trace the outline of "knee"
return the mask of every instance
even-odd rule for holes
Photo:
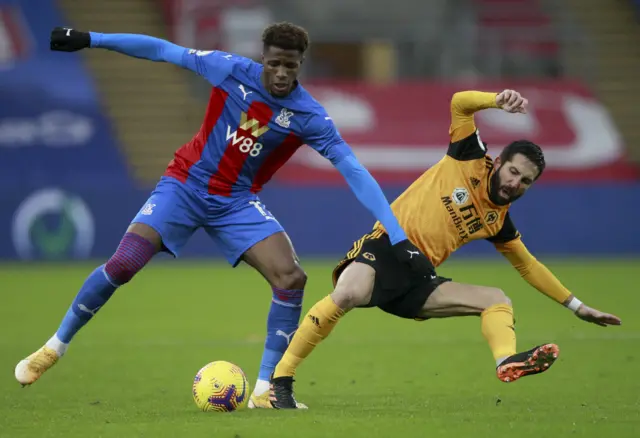
[[[148,260],[139,259],[131,256],[124,255],[117,252],[105,263],[104,270],[114,285],[121,286],[131,281],[136,274],[145,266]]]
[[[307,276],[303,269],[297,264],[292,264],[276,270],[273,276],[272,285],[278,288],[286,290],[303,290],[307,281]]]
[[[129,282],[134,276],[138,272],[150,261],[157,251],[157,245],[143,237],[133,233],[126,233],[113,256],[107,261],[104,267],[105,272],[114,285],[119,286]]]
[[[346,268],[340,275],[337,281],[337,284],[331,296],[334,302],[342,309],[346,311],[358,306],[364,306],[371,302],[374,287],[375,277],[375,271],[371,266],[361,263],[355,262],[350,264]]]
[[[364,285],[352,282],[349,282],[345,284],[339,284],[334,291],[331,296],[334,302],[342,309],[346,311],[358,306],[367,305],[371,300],[371,291],[367,289]]]
[[[114,285],[121,286],[129,282],[135,275],[139,271],[138,267],[121,257],[116,257],[114,254],[106,263],[104,267],[105,272]]]
[[[497,288],[489,288],[486,293],[484,299],[484,309],[494,306],[499,305],[505,305],[510,306],[512,305],[511,301],[507,295],[501,289]]]

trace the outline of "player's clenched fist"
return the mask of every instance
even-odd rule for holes
[[[86,48],[90,47],[91,38],[89,32],[82,32],[68,28],[57,27],[52,30],[50,38],[50,49],[54,51],[74,52]]]
[[[405,239],[392,246],[395,256],[402,262],[409,265],[413,271],[422,276],[429,278],[429,277],[434,278],[435,274],[435,270],[433,265],[427,257],[409,240]]]
[[[527,113],[528,100],[520,95],[517,91],[511,90],[505,90],[496,96],[496,102],[497,106],[507,112],[512,113]]]

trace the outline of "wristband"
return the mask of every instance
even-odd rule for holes
[[[572,312],[573,310],[574,314],[583,303],[578,299],[579,298],[573,297],[570,303],[569,302],[567,306]]]

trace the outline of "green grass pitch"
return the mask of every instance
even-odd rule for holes
[[[219,358],[239,364],[254,385],[261,354],[271,290],[258,274],[243,266],[236,269],[214,262],[160,262],[152,264],[120,291],[75,339],[66,356],[35,385],[22,389],[13,378],[14,365],[51,336],[86,275],[95,265],[0,265],[0,437],[20,438],[25,437],[190,437],[240,438],[261,437],[474,437],[637,437],[640,429],[640,383],[635,378],[640,370],[640,323],[637,317],[640,301],[634,270],[640,267],[638,260],[581,261],[559,260],[547,264],[584,302],[622,317],[623,326],[603,328],[580,321],[568,311],[529,287],[505,261],[460,260],[447,263],[438,271],[459,281],[498,286],[505,290],[514,303],[519,349],[527,349],[542,342],[557,342],[562,355],[549,372],[507,385],[497,380],[490,351],[481,335],[478,317],[421,322],[397,319],[376,309],[357,310],[345,317],[330,336],[298,371],[297,398],[311,406],[309,411],[285,411],[245,410],[231,414],[201,413],[191,398],[191,382],[199,367]],[[330,291],[331,262],[304,262],[309,276],[304,311]]]

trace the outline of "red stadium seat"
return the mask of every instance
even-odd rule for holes
[[[547,57],[556,55],[559,50],[559,44],[553,32],[551,19],[545,12],[539,0],[475,0],[478,22],[481,33],[490,32],[500,34],[501,51],[508,53],[520,53],[525,52],[535,55],[541,55]]]

